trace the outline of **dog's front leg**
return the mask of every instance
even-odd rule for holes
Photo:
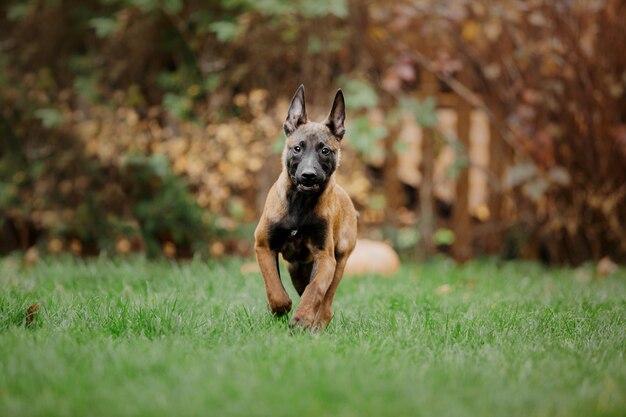
[[[332,320],[332,305],[335,293],[342,278],[349,254],[341,256],[337,260],[336,267],[331,284],[322,301],[317,313],[314,324],[315,327],[325,327]]]
[[[292,306],[292,302],[284,288],[280,279],[277,262],[277,254],[268,247],[263,245],[256,245],[256,256],[264,280],[269,307],[272,313],[279,316],[289,313]]]
[[[319,308],[333,280],[336,263],[335,257],[327,251],[320,251],[318,254],[314,255],[313,278],[302,295],[300,303],[291,320],[291,325],[306,328],[310,328],[314,327],[315,319]]]

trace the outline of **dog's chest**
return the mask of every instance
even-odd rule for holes
[[[316,249],[322,249],[325,245],[327,230],[327,224],[325,220],[309,213],[302,216],[288,215],[279,221],[269,226],[269,244],[271,250],[282,253],[284,259],[289,262],[294,263],[307,263],[312,261],[312,251]]]

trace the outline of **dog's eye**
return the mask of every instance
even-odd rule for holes
[[[296,153],[298,153],[303,149],[299,146],[297,145],[293,147],[293,151]]]
[[[329,148],[325,147],[321,150],[322,154],[326,155],[329,154],[330,150]]]

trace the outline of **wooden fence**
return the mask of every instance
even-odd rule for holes
[[[484,112],[474,108],[468,101],[454,93],[444,91],[439,81],[431,72],[423,71],[419,90],[416,95],[422,100],[428,97],[436,97],[439,124],[436,129],[428,127],[422,128],[421,155],[418,166],[421,180],[419,184],[419,211],[418,220],[421,242],[419,249],[420,256],[430,256],[436,251],[434,236],[438,221],[435,215],[434,202],[438,183],[443,175],[436,175],[438,165],[447,161],[441,161],[442,151],[437,151],[438,138],[444,137],[449,142],[458,141],[447,146],[454,149],[453,163],[457,172],[456,180],[448,178],[452,183],[453,190],[448,197],[453,208],[452,217],[447,225],[454,231],[455,238],[452,248],[452,255],[459,262],[466,261],[475,255],[474,248],[479,247],[486,253],[497,253],[501,251],[502,240],[503,206],[502,180],[507,158],[506,147]]]

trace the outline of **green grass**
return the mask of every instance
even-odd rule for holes
[[[321,333],[291,332],[286,319],[273,319],[266,310],[261,275],[240,273],[240,261],[177,264],[164,262],[97,260],[93,261],[57,260],[43,261],[28,269],[14,259],[0,260],[0,416],[125,416],[130,415],[185,416],[626,416],[626,270],[604,279],[595,279],[592,268],[546,269],[535,264],[477,261],[460,268],[445,259],[419,265],[405,265],[398,277],[345,278],[335,300],[335,317],[327,330]],[[42,307],[31,327],[24,327],[25,310],[36,302]]]

